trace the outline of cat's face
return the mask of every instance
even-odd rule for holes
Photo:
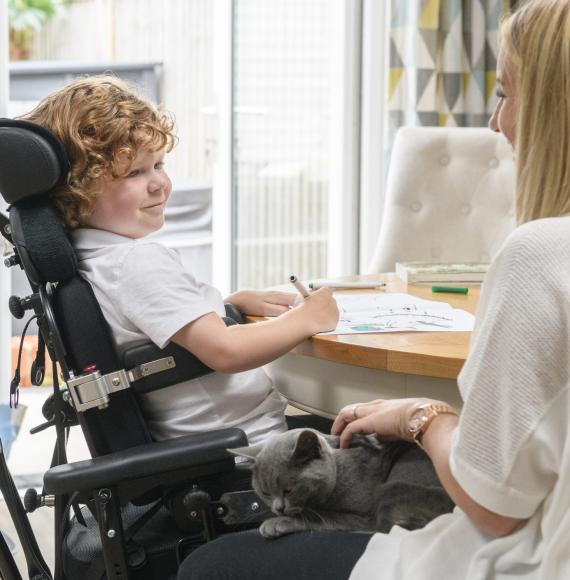
[[[300,513],[306,507],[323,503],[333,490],[336,479],[336,466],[331,449],[325,440],[314,431],[305,429],[295,429],[256,446],[232,450],[234,453],[248,457],[253,460],[252,475],[253,487],[258,494],[271,508],[278,515],[287,515],[292,516]]]

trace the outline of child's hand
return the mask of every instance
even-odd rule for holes
[[[312,292],[304,300],[300,306],[306,313],[308,318],[315,323],[315,333],[335,330],[339,317],[339,311],[336,301],[333,296],[332,290],[328,288],[322,288]]]
[[[227,297],[226,301],[236,306],[242,313],[254,316],[278,316],[289,310],[294,304],[297,296],[295,293],[291,293],[272,291],[239,291]]]

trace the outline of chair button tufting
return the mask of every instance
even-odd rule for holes
[[[437,259],[441,258],[442,252],[442,248],[438,246],[430,248],[430,251],[432,258]]]
[[[447,156],[445,155],[440,158],[440,163],[442,166],[446,166],[447,165],[450,163],[450,158]]]
[[[461,213],[466,216],[470,214],[472,209],[471,205],[467,203],[463,203],[461,207]]]
[[[488,166],[491,168],[496,168],[499,166],[499,162],[498,159],[494,158],[493,158],[488,161]]]
[[[417,201],[415,201],[410,204],[410,209],[414,212],[418,212],[422,209],[422,205],[421,202]]]

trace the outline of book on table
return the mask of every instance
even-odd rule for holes
[[[412,261],[408,262],[396,262],[396,274],[404,283],[481,283],[489,267],[489,263],[477,262],[439,262],[417,261]]]

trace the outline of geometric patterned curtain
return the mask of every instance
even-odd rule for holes
[[[498,29],[502,17],[510,8],[510,0],[391,0],[390,65],[388,85],[388,126],[387,145],[390,150],[396,130],[405,125],[446,126],[486,126],[496,103],[495,89]]]

